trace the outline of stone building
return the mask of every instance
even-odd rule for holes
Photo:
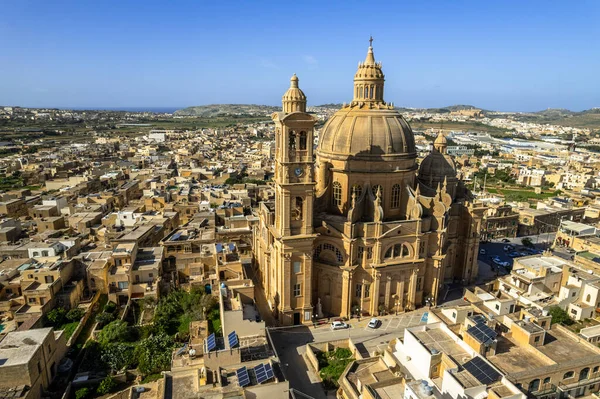
[[[413,309],[426,303],[435,304],[444,282],[472,282],[476,278],[480,224],[486,208],[475,201],[457,176],[454,160],[447,154],[447,141],[443,135],[438,136],[429,155],[418,166],[414,137],[410,126],[392,105],[384,101],[384,77],[381,64],[376,62],[370,45],[365,62],[360,63],[354,79],[354,99],[331,117],[320,133],[318,146],[313,157],[313,137],[316,118],[306,112],[306,97],[298,85],[298,79],[294,74],[290,87],[283,97],[283,111],[273,114],[276,132],[275,151],[275,200],[261,203],[258,212],[260,221],[254,232],[254,256],[267,299],[276,317],[283,325],[306,323],[324,315],[350,317],[352,313],[375,314]]]

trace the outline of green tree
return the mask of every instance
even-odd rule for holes
[[[115,318],[114,314],[110,313],[104,313],[104,312],[97,315],[95,321],[96,319],[96,322],[102,325],[106,325],[114,320]]]
[[[128,367],[133,364],[135,360],[134,353],[134,348],[131,344],[121,343],[112,343],[105,346],[102,351],[101,360],[108,365],[112,372],[118,372]]]
[[[111,392],[116,388],[117,384],[117,383],[113,378],[112,376],[108,376],[102,380],[97,389],[97,393],[103,395],[107,394]]]
[[[132,335],[131,329],[126,322],[119,320],[115,320],[104,326],[104,327],[100,332],[98,336],[98,341],[102,346],[106,345],[110,343],[124,342],[130,340]]]
[[[59,326],[63,324],[64,323],[67,312],[64,308],[58,307],[53,309],[47,314],[47,316],[48,320],[55,326]]]
[[[135,354],[138,361],[138,370],[145,375],[147,375],[161,372],[170,368],[172,352],[174,346],[174,342],[172,338],[164,333],[160,333],[160,334],[148,337],[140,342],[135,351]]]
[[[552,323],[561,323],[567,325],[571,325],[573,324],[573,320],[571,319],[566,311],[557,306],[553,306],[549,308],[549,314],[551,315],[552,319],[551,318]]]
[[[83,316],[85,312],[83,309],[79,308],[73,308],[75,309],[71,309],[67,314],[66,312],[66,318],[70,321],[80,321]]]
[[[75,399],[83,399],[87,398],[90,392],[88,388],[86,387],[79,389],[75,392]]]

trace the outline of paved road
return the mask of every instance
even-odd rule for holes
[[[402,337],[406,328],[426,323],[425,317],[426,309],[419,310],[402,314],[379,317],[382,323],[378,329],[371,329],[367,327],[370,318],[353,319],[350,323],[350,329],[332,331],[329,325],[325,325],[314,328],[304,326],[284,328],[273,328],[269,330],[276,350],[279,356],[285,374],[290,383],[290,387],[318,399],[325,399],[326,395],[316,375],[307,368],[303,355],[306,343],[318,343],[342,339],[350,337],[362,354],[366,357],[376,350],[383,350],[393,338]]]

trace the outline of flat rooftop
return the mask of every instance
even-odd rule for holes
[[[526,346],[521,346],[504,336],[499,336],[496,355],[488,357],[488,360],[508,375],[533,372],[537,369],[561,363],[575,362],[582,361],[589,362],[590,356],[597,356],[600,362],[600,349],[592,347],[585,341],[582,341],[561,329],[560,326],[553,325],[552,329],[547,331],[544,345],[538,347]],[[539,356],[540,353],[546,356]]]
[[[540,256],[525,257],[518,259],[517,262],[522,265],[530,268],[535,269],[549,268],[552,272],[559,273],[562,271],[562,266],[570,263],[565,260],[561,258],[554,256]]]

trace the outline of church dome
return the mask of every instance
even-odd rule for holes
[[[383,156],[416,155],[414,136],[410,126],[398,112],[392,108],[372,109],[368,107],[346,107],[336,112],[325,125],[320,134],[318,150],[320,154],[328,154],[342,156],[351,156],[359,158],[370,158]]]
[[[375,62],[373,47],[369,46],[365,61],[358,64],[358,69],[354,77],[354,96],[353,101],[334,114],[328,121],[320,132],[318,149],[319,155],[340,159],[344,159],[387,160],[399,158],[416,158],[416,150],[413,133],[407,122],[391,104],[386,104],[383,98],[384,88],[384,76],[381,63]]]
[[[444,135],[440,132],[434,142],[434,149],[424,158],[419,167],[419,179],[425,184],[434,183],[442,182],[446,179],[449,180],[456,180],[456,166],[454,161],[451,156],[447,154],[447,140]]]

